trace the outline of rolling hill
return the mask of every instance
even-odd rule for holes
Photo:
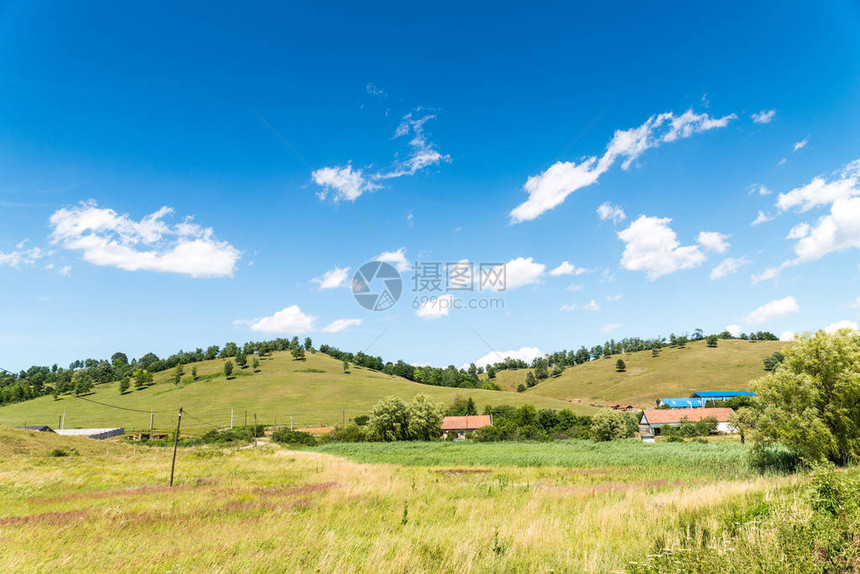
[[[653,407],[659,397],[685,397],[696,391],[749,390],[751,381],[764,375],[762,360],[774,352],[782,349],[787,343],[776,341],[720,340],[717,348],[707,348],[705,340],[690,343],[683,349],[665,348],[654,358],[650,350],[618,355],[567,368],[559,377],[547,379],[521,394],[531,398],[544,397],[565,400],[581,400],[583,404],[607,404],[616,403],[629,404],[639,407]],[[495,380],[502,389],[513,389],[525,380],[527,370],[499,371]],[[618,358],[623,358],[627,368],[625,372],[616,372],[615,365]]]
[[[183,429],[206,431],[209,425],[224,427],[229,425],[232,408],[236,425],[244,424],[246,410],[250,425],[256,412],[259,424],[289,424],[291,416],[295,427],[332,425],[369,412],[381,397],[395,395],[407,400],[422,393],[447,404],[457,396],[472,397],[480,410],[487,404],[495,405],[506,404],[518,406],[529,402],[539,408],[569,408],[581,414],[593,412],[592,408],[545,396],[507,392],[427,386],[394,376],[353,366],[349,374],[343,373],[342,362],[321,353],[308,353],[306,361],[295,361],[288,352],[279,352],[262,359],[259,373],[252,373],[251,368],[234,370],[234,378],[227,380],[222,373],[223,359],[185,365],[186,380],[195,365],[198,370],[198,380],[173,384],[171,371],[156,373],[153,386],[120,395],[117,382],[96,386],[92,393],[81,399],[66,394],[57,400],[50,396],[0,407],[0,424],[15,426],[43,424],[55,427],[65,412],[65,428],[78,428],[123,426],[128,431],[149,429],[150,410],[155,411],[154,424],[155,429],[168,430],[175,426],[178,407],[183,407],[189,416],[183,418]]]

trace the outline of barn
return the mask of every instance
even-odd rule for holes
[[[79,429],[61,429],[54,431],[58,434],[64,436],[80,436],[98,440],[102,440],[116,436],[120,436],[125,434],[124,428],[120,427],[116,428],[101,428]]]
[[[717,430],[721,433],[735,433],[737,429],[732,422],[734,411],[729,408],[679,408],[675,409],[649,409],[643,412],[640,422],[640,434],[643,438],[661,435],[661,429],[668,426],[679,427],[684,421],[695,422],[711,417],[717,420]]]
[[[700,398],[693,398],[686,397],[682,398],[661,398],[656,401],[657,407],[680,408],[688,408],[705,407],[704,400]]]
[[[458,440],[465,440],[466,434],[472,432],[477,429],[492,425],[492,419],[491,415],[473,415],[469,416],[447,416],[443,418],[441,429],[443,439],[447,439],[451,433],[456,433]]]
[[[696,392],[690,395],[690,399],[698,399],[702,400],[704,404],[726,401],[740,396],[751,397],[757,395],[751,391],[716,391],[714,392]]]

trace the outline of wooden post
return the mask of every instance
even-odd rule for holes
[[[150,419],[149,430],[151,431],[153,430],[154,418],[154,413],[152,409],[151,408]]]
[[[256,442],[257,434],[256,436],[257,426],[257,418],[256,413],[253,414],[254,422],[254,428],[253,432],[254,442],[254,446],[256,446]]]
[[[273,433],[277,431],[277,417],[274,418]]]
[[[180,407],[178,415],[178,419],[176,432],[174,442],[174,447],[171,467],[170,482],[170,486],[173,487],[174,477],[174,473],[178,442],[181,424],[181,419],[183,411],[182,407]]]
[[[230,423],[230,429],[233,429],[234,417],[234,410],[235,409],[231,408]]]
[[[61,429],[64,429],[65,415],[67,413],[63,412],[62,418]]]
[[[244,413],[244,426],[247,427],[247,410],[245,410]]]
[[[293,429],[293,417],[291,414],[290,419],[290,430],[292,433]]]
[[[58,425],[59,425],[63,424],[61,423],[62,419],[62,415],[61,414],[58,418]]]
[[[342,412],[342,426],[345,426],[345,408]]]

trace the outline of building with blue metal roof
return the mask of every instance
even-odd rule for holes
[[[690,398],[661,398],[656,401],[657,407],[682,408],[697,408],[706,406],[703,398]]]

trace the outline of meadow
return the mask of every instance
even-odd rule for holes
[[[450,404],[457,396],[472,397],[480,410],[486,405],[505,405],[520,406],[529,402],[538,408],[571,409],[580,414],[592,414],[594,408],[552,398],[478,389],[462,389],[424,385],[397,377],[351,365],[349,374],[343,372],[342,362],[321,353],[308,353],[305,361],[294,360],[288,352],[278,352],[262,359],[259,372],[236,368],[231,379],[223,375],[223,359],[186,364],[184,381],[174,385],[171,370],[155,374],[153,385],[120,395],[117,382],[98,385],[84,399],[62,394],[58,399],[48,396],[0,407],[0,424],[11,426],[38,425],[56,426],[65,412],[65,428],[81,428],[122,426],[128,431],[149,429],[150,410],[154,411],[154,428],[164,430],[175,428],[177,410],[182,406],[190,415],[183,420],[183,428],[196,432],[204,432],[213,426],[222,428],[230,425],[232,408],[235,425],[244,425],[246,412],[250,425],[256,412],[259,423],[289,425],[291,420],[296,427],[335,425],[369,412],[382,397],[394,395],[410,401],[416,394],[427,394],[436,401]],[[198,380],[190,380],[191,371],[196,366],[198,373]],[[120,408],[109,408],[99,402]]]
[[[759,477],[744,466],[745,445],[685,443],[647,445],[633,441],[597,444],[574,441],[532,444],[454,444],[438,443],[329,445],[301,452],[273,446],[223,449],[196,447],[179,450],[176,487],[167,488],[171,449],[64,437],[0,428],[0,547],[16,551],[0,553],[0,572],[120,571],[165,572],[393,572],[622,572],[664,547],[679,548],[702,542],[703,533],[715,533],[706,542],[711,545],[729,521],[764,503],[791,500],[806,477]]]

